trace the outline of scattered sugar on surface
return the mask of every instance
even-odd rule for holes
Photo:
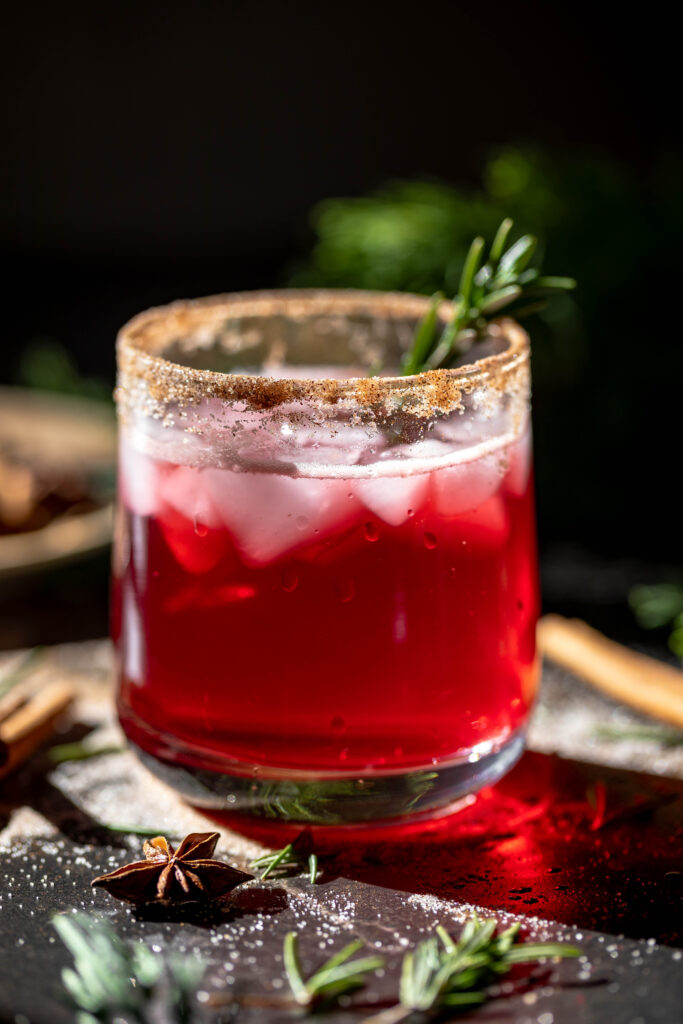
[[[203,988],[208,992],[227,990],[237,976],[245,991],[280,990],[284,987],[280,938],[273,953],[267,942],[274,929],[281,938],[290,928],[299,932],[305,969],[313,969],[353,934],[362,938],[370,949],[383,951],[387,958],[386,977],[376,981],[393,992],[402,954],[433,931],[440,920],[455,933],[475,909],[482,917],[495,916],[503,927],[520,919],[528,936],[543,940],[574,941],[585,951],[579,961],[551,965],[550,983],[534,991],[535,1024],[549,1011],[541,1007],[559,977],[587,983],[594,977],[607,978],[614,994],[627,987],[645,1000],[651,965],[663,957],[677,966],[683,958],[683,951],[662,948],[652,938],[636,943],[569,928],[538,917],[527,918],[427,895],[406,895],[381,889],[381,899],[373,895],[373,887],[339,879],[311,887],[304,879],[253,881],[244,888],[264,891],[264,909],[240,913],[207,930],[183,923],[138,921],[130,909],[89,888],[89,879],[141,855],[142,839],[136,835],[116,835],[117,850],[70,842],[37,810],[18,808],[0,835],[1,866],[0,915],[9,916],[19,948],[29,948],[36,925],[57,910],[95,912],[127,939],[144,939],[160,950],[184,950],[209,961]],[[130,753],[56,767],[51,774],[52,784],[93,819],[158,827],[173,836],[214,827],[146,773]],[[220,855],[229,860],[250,859],[263,848],[223,831]],[[109,701],[97,696],[90,699],[94,720],[102,729],[115,728]],[[109,679],[109,646],[101,643],[90,648],[103,670],[92,685],[105,692],[102,682]],[[279,895],[280,905],[268,911],[267,899]],[[565,723],[564,705],[560,703],[559,721]],[[605,720],[601,709],[594,720]],[[517,1000],[512,990],[500,990]],[[269,959],[264,973],[264,954]]]

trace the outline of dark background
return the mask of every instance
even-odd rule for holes
[[[549,272],[583,274],[586,308],[578,369],[550,385],[538,374],[535,413],[539,468],[540,526],[549,604],[588,587],[625,591],[629,582],[675,574],[680,560],[680,384],[683,365],[676,300],[680,288],[678,170],[680,157],[676,109],[678,42],[655,4],[638,20],[580,0],[569,7],[544,3],[471,5],[425,0],[419,4],[215,3],[17,5],[3,16],[4,115],[0,239],[6,294],[1,381],[17,381],[25,348],[43,337],[59,340],[85,374],[114,381],[113,341],[118,326],[141,308],[176,298],[283,283],[292,264],[304,256],[312,240],[306,219],[313,204],[329,195],[360,195],[392,178],[436,177],[464,188],[476,188],[486,156],[496,145],[532,145],[560,167],[580,154],[615,169],[615,195],[628,178],[635,210],[606,229],[578,203],[574,265],[548,266]],[[620,262],[619,286],[609,290],[612,252]],[[608,584],[615,565],[628,566]]]

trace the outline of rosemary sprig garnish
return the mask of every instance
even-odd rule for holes
[[[309,832],[302,832],[293,842],[276,851],[257,858],[251,862],[250,867],[256,870],[262,870],[261,880],[267,879],[272,872],[288,872],[293,869],[300,870],[305,864],[307,868],[311,884],[315,883],[319,875],[318,862],[318,856],[311,848],[311,837]]]
[[[483,263],[485,240],[480,236],[471,243],[461,274],[458,291],[453,301],[454,312],[451,320],[439,335],[439,311],[443,296],[439,293],[433,296],[430,308],[416,330],[412,347],[403,359],[402,374],[407,375],[450,365],[475,342],[483,337],[488,323],[502,313],[519,318],[542,309],[551,295],[572,290],[577,284],[572,278],[541,275],[539,268],[528,266],[537,248],[537,239],[531,235],[524,235],[506,249],[513,221],[507,217],[500,225]]]
[[[145,1024],[162,1019],[170,1024],[189,1024],[193,1019],[194,994],[205,968],[197,959],[190,957],[165,957],[154,953],[141,942],[130,949],[107,924],[85,914],[55,916],[52,923],[59,936],[74,958],[74,967],[62,970],[62,982],[78,1012],[76,1018],[78,1024],[100,1024],[113,1021],[129,1024]]]
[[[363,986],[367,975],[384,966],[384,958],[374,955],[353,960],[349,959],[365,944],[360,940],[353,940],[331,957],[307,979],[303,978],[298,952],[298,937],[296,932],[288,932],[284,939],[283,958],[286,976],[293,996],[298,1005],[310,1010],[322,1004],[328,1003]]]
[[[399,991],[399,1004],[368,1019],[364,1024],[395,1024],[415,1013],[434,1015],[457,1008],[479,1005],[487,1000],[489,985],[514,965],[554,957],[578,957],[582,951],[565,943],[547,942],[516,943],[519,926],[518,922],[496,936],[497,920],[481,920],[474,914],[464,927],[459,939],[455,941],[442,925],[436,926],[436,935],[420,943],[403,957]]]

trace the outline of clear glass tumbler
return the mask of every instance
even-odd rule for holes
[[[113,633],[118,657],[118,710],[126,734],[150,766],[199,806],[310,823],[340,824],[434,815],[503,774],[519,756],[536,685],[537,573],[530,442],[528,337],[514,321],[498,321],[477,349],[477,361],[404,378],[396,370],[429,301],[417,296],[346,291],[273,291],[184,302],[140,314],[123,329],[118,341],[120,446],[119,506],[114,557]]]

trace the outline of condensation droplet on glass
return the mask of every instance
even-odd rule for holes
[[[366,522],[363,527],[364,536],[368,542],[376,542],[379,538],[379,530],[375,523],[371,522]]]
[[[429,532],[425,532],[423,540],[425,548],[429,550],[433,550],[437,545],[437,539],[435,535]]]
[[[281,576],[281,585],[283,590],[290,593],[294,591],[298,585],[299,579],[297,572],[291,567],[283,569]]]
[[[295,524],[299,530],[304,530],[309,526],[309,521],[307,517],[303,515],[298,515],[295,520]]]
[[[340,751],[339,756],[339,760],[344,761],[348,758],[349,750],[348,748],[345,748]]]
[[[194,523],[194,531],[197,536],[203,538],[207,536],[209,529],[205,524],[199,521],[195,520]]]
[[[408,509],[407,513],[408,517],[412,517],[414,514],[414,510],[412,509]]]

